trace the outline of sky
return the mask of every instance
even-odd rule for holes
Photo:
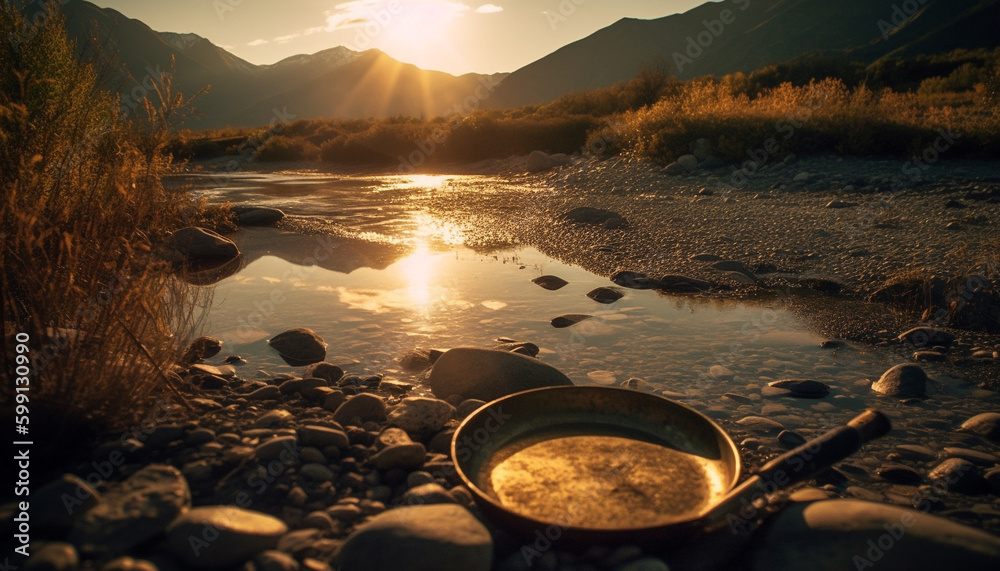
[[[376,47],[398,60],[425,68],[454,74],[508,72],[523,66],[624,17],[651,19],[686,11],[705,0],[404,0],[206,0],[90,0],[99,6],[113,8],[129,17],[141,20],[155,30],[198,34],[253,64],[271,64],[294,54],[309,54],[340,45],[359,51]]]

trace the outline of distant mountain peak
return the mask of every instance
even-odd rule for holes
[[[187,50],[197,43],[206,39],[196,34],[192,33],[157,32],[167,43],[181,50]]]

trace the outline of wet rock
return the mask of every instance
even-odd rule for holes
[[[557,369],[537,359],[509,352],[465,347],[446,351],[431,370],[428,380],[433,394],[439,398],[446,398],[453,395],[488,401],[519,391],[547,386],[573,385],[572,381]]]
[[[109,489],[103,496],[103,500],[76,520],[69,535],[69,541],[83,551],[112,555],[122,554],[163,531],[167,525],[191,506],[191,494],[186,481],[181,472],[172,466],[153,464],[141,469],[120,484]]]
[[[267,385],[246,394],[245,398],[250,401],[269,400],[278,399],[281,395],[281,389],[277,386],[271,385]]]
[[[569,284],[568,282],[554,275],[543,275],[530,280],[534,283],[547,290],[557,290]]]
[[[1000,413],[996,412],[990,412],[977,415],[967,420],[960,426],[959,431],[977,435],[987,439],[995,443],[1000,444]]]
[[[797,174],[792,178],[793,182],[806,182],[810,180],[811,176],[809,172],[802,171]]]
[[[827,500],[789,506],[770,519],[765,527],[755,535],[748,559],[751,571],[799,571],[806,560],[811,571],[841,571],[845,569],[994,569],[1000,556],[1000,538],[980,530],[916,511],[885,504],[854,500]]]
[[[220,352],[223,344],[221,340],[211,337],[203,336],[195,339],[189,346],[179,361],[180,365],[192,364],[207,358],[211,358]]]
[[[287,525],[277,518],[258,512],[227,506],[205,506],[192,509],[175,520],[167,530],[166,546],[169,553],[190,568],[203,569],[219,569],[241,564],[257,554],[276,547],[280,538],[288,531]]]
[[[927,327],[915,327],[899,335],[898,340],[918,348],[939,346],[947,348],[951,346],[955,340],[955,336],[945,331]]]
[[[587,297],[599,303],[606,304],[613,303],[624,297],[622,291],[616,288],[606,287],[598,287],[587,293]]]
[[[660,286],[660,282],[647,276],[645,273],[623,270],[617,272],[611,276],[610,280],[617,285],[633,289],[655,289]]]
[[[404,371],[411,372],[421,372],[430,368],[433,364],[431,357],[430,351],[420,348],[416,348],[404,354],[399,360],[400,365]]]
[[[919,472],[908,466],[897,464],[889,464],[876,469],[876,474],[883,479],[893,483],[905,485],[915,485],[921,483],[923,479]]]
[[[907,460],[920,461],[922,462],[936,460],[936,455],[934,451],[926,446],[906,444],[896,445],[896,452],[902,459]]]
[[[153,562],[142,559],[137,559],[127,556],[122,556],[109,561],[100,567],[100,571],[159,571],[157,566]]]
[[[327,345],[323,339],[309,328],[293,328],[277,335],[268,341],[269,345],[273,348],[284,358],[291,363],[299,363],[303,365],[315,363],[321,361],[325,358]]]
[[[456,409],[449,403],[438,399],[422,397],[410,397],[403,400],[390,411],[387,416],[387,425],[401,428],[414,438],[421,439],[442,429],[456,414]]]
[[[947,458],[960,458],[967,461],[982,467],[991,467],[996,464],[1000,463],[1000,458],[993,454],[987,452],[957,447],[944,447],[943,452]]]
[[[369,421],[381,422],[386,419],[386,404],[380,397],[367,393],[360,393],[346,400],[333,414],[333,420],[343,425],[352,423],[356,419],[360,419],[361,423]]]
[[[928,479],[933,482],[943,484],[948,490],[963,493],[976,493],[982,491],[984,483],[980,470],[972,462],[959,458],[950,458],[937,465],[928,475]]]
[[[565,314],[556,317],[551,320],[551,325],[556,328],[566,328],[593,317],[592,315],[578,314]]]
[[[339,553],[340,571],[396,571],[404,567],[408,571],[489,571],[492,565],[493,541],[487,529],[463,507],[452,504],[401,507],[376,516],[360,526],[346,540]]]
[[[698,293],[710,290],[717,285],[707,281],[681,275],[669,274],[661,277],[656,288],[666,292],[677,293]]]
[[[889,369],[872,385],[872,389],[882,395],[903,398],[923,397],[926,391],[927,375],[920,366],[912,364],[899,364]]]
[[[343,377],[344,373],[341,367],[324,361],[310,364],[304,371],[303,376],[306,377],[320,378],[326,380],[328,384],[334,385]]]
[[[784,426],[779,422],[766,418],[758,416],[748,416],[736,421],[736,423],[747,428],[777,433],[784,429]]]
[[[170,247],[178,253],[180,257],[179,261],[186,263],[195,263],[209,261],[219,261],[230,260],[240,256],[240,251],[234,242],[208,229],[196,227],[187,227],[175,231],[169,241]]]
[[[758,283],[759,281],[755,274],[741,262],[733,260],[721,260],[711,264],[710,267],[717,270],[725,272],[734,272],[749,279],[754,283]]]
[[[389,445],[373,455],[370,460],[372,465],[378,469],[383,471],[396,468],[404,470],[412,470],[422,467],[426,453],[425,447],[421,443],[409,442]]]
[[[232,209],[236,215],[236,223],[240,226],[273,226],[282,220],[285,216],[284,212],[279,209],[266,207],[241,207],[237,206]]]
[[[589,207],[577,207],[563,214],[561,218],[566,221],[577,223],[583,223],[593,225],[599,225],[609,229],[624,228],[628,226],[627,220],[617,212],[611,210]]]
[[[769,387],[781,389],[787,391],[790,396],[801,398],[815,399],[822,398],[828,395],[830,391],[829,386],[819,381],[807,379],[783,379],[768,383]]]

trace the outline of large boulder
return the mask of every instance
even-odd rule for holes
[[[339,570],[344,571],[396,571],[402,569],[409,571],[488,571],[492,565],[493,542],[488,530],[466,508],[453,504],[434,504],[432,505],[406,506],[384,512],[358,527],[346,540],[339,553]]]
[[[806,566],[812,571],[840,571],[846,569],[930,569],[995,570],[1000,559],[1000,537],[938,517],[892,505],[855,500],[839,499],[792,505],[774,516],[762,530],[754,535],[748,568],[754,571],[797,571]]]
[[[911,364],[899,364],[889,369],[872,385],[872,389],[882,395],[903,398],[924,397],[926,392],[927,375],[919,365]]]
[[[572,381],[557,369],[534,358],[511,352],[467,347],[458,347],[445,352],[436,362],[429,375],[429,383],[435,396],[443,399],[456,394],[464,397],[489,401],[519,391],[542,387],[572,385]]]
[[[327,345],[324,340],[312,330],[307,328],[293,328],[277,335],[268,341],[269,345],[273,348],[287,361],[294,366],[316,363],[325,360]]]
[[[214,262],[230,260],[240,256],[240,251],[235,243],[211,230],[197,227],[187,227],[175,231],[171,237],[169,243],[170,247],[179,254],[181,262],[196,264],[202,262]]]

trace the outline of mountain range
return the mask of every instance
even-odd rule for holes
[[[83,53],[101,54],[100,61],[117,60],[111,86],[121,91],[126,108],[144,93],[148,77],[175,66],[175,87],[187,94],[211,86],[197,101],[198,115],[188,121],[187,127],[254,126],[269,124],[277,113],[282,118],[359,118],[397,116],[429,117],[470,110],[480,105],[498,108],[545,103],[567,93],[608,86],[631,78],[642,68],[650,65],[682,78],[750,71],[811,54],[837,54],[868,63],[889,56],[907,57],[1000,45],[995,23],[1000,22],[1000,0],[726,0],[706,3],[680,14],[649,20],[624,18],[511,73],[452,75],[403,63],[376,49],[359,52],[337,46],[314,54],[293,56],[271,65],[255,65],[192,33],[156,32],[142,22],[82,0],[70,0],[63,5],[69,32]]]

